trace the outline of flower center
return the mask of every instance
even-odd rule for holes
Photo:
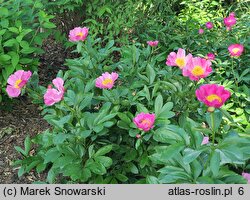
[[[191,70],[193,71],[191,71],[194,76],[200,76],[204,74],[204,69],[200,66],[196,66]]]
[[[237,53],[239,53],[237,52],[241,49],[237,48],[233,48],[232,51],[232,52],[236,54]]]
[[[183,68],[185,65],[185,59],[183,58],[178,58],[175,60],[175,64],[176,63],[178,67]]]
[[[108,78],[104,80],[103,79],[102,84],[105,86],[109,84],[112,84],[113,82],[113,80],[109,78]]]
[[[215,101],[213,100],[218,100],[221,104],[222,100],[218,95],[214,94],[210,95],[205,98],[210,102]]]
[[[76,34],[78,35],[76,36],[83,37],[84,34],[81,32],[80,32]]]
[[[143,119],[141,122],[141,124],[150,126],[151,123],[149,119]]]
[[[19,79],[15,82],[14,86],[15,88],[20,89],[20,88],[19,84],[23,81],[20,79]]]

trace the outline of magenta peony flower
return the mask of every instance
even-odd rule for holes
[[[88,34],[88,28],[84,27],[83,28],[79,27],[77,27],[75,28],[71,30],[70,29],[69,37],[69,41],[74,42],[80,41],[84,41],[86,38]]]
[[[8,93],[9,97],[17,97],[21,94],[21,90],[27,83],[32,74],[31,71],[17,70],[14,74],[10,75],[7,81],[7,83],[10,85],[7,85],[6,92]]]
[[[185,55],[185,50],[180,48],[179,48],[177,52],[177,55],[175,52],[171,52],[168,56],[167,58],[166,65],[171,66],[177,66],[181,69],[183,69],[186,65],[188,61],[192,58],[192,55],[191,54]]]
[[[44,95],[44,103],[49,106],[53,105],[58,102],[62,100],[64,95],[64,81],[63,79],[58,77],[59,78],[54,79],[52,82],[53,84],[57,89],[51,87],[53,86],[49,85],[47,90],[45,94]]]
[[[198,32],[199,34],[203,34],[204,32],[204,30],[200,28]]]
[[[214,60],[215,59],[215,55],[213,53],[209,53],[206,55],[206,59],[210,60]]]
[[[207,29],[212,29],[213,27],[213,23],[212,22],[208,22],[204,25],[206,25]]]
[[[189,77],[191,81],[192,80],[198,81],[202,78],[204,78],[206,77],[212,72],[212,68],[211,67],[212,63],[210,61],[203,58],[197,57],[190,59],[187,64],[183,69],[183,76]]]
[[[152,47],[157,46],[159,41],[155,40],[157,41],[147,41],[147,44],[151,46]]]
[[[155,114],[143,113],[143,112],[139,114],[133,119],[134,124],[140,129],[141,129],[146,132],[153,128],[153,127],[155,120]]]
[[[103,75],[97,78],[95,83],[96,87],[103,89],[111,89],[114,85],[115,80],[118,78],[118,74],[114,72],[113,71],[110,75],[108,72],[106,72],[102,74]]]
[[[203,140],[201,144],[202,145],[204,145],[209,143],[209,137],[205,136],[204,138],[203,136]]]
[[[231,27],[235,25],[237,21],[236,20],[234,12],[233,12],[231,13],[230,13],[228,17],[224,18],[224,23],[227,29],[227,30],[231,30]]]
[[[233,44],[229,46],[228,49],[228,50],[230,54],[230,56],[235,57],[239,57],[242,53],[244,50],[244,46],[240,44]]]
[[[227,90],[224,89],[224,87],[216,84],[207,84],[200,86],[196,91],[196,95],[197,99],[205,104],[210,107],[220,108],[226,101],[231,95],[231,93]]]
[[[249,185],[250,183],[250,173],[244,173],[243,171],[242,175],[248,182]]]

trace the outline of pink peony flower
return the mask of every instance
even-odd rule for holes
[[[17,97],[21,94],[21,90],[27,83],[32,74],[31,71],[17,70],[14,74],[10,75],[7,81],[8,84],[6,90],[9,96],[12,97]]]
[[[212,29],[213,27],[213,23],[212,22],[208,22],[204,25],[206,25],[207,29]]]
[[[214,60],[215,59],[215,55],[213,53],[209,53],[206,55],[206,59],[210,60]]]
[[[108,72],[106,72],[102,74],[103,75],[97,78],[95,83],[96,87],[103,89],[111,89],[114,85],[115,80],[118,78],[118,74],[114,72],[113,71],[110,75]]]
[[[205,104],[210,107],[220,108],[226,101],[231,95],[231,93],[227,90],[224,89],[224,87],[216,84],[205,84],[201,86],[196,91],[196,95],[197,99]]]
[[[147,41],[147,44],[151,46],[152,47],[157,46],[159,41],[155,40],[157,41]]]
[[[229,46],[228,49],[228,50],[230,54],[230,56],[235,57],[239,57],[242,53],[244,50],[244,46],[240,44],[233,44]]]
[[[248,182],[249,185],[250,183],[250,173],[244,173],[243,171],[242,175]]]
[[[166,65],[171,66],[177,66],[181,69],[183,69],[186,65],[188,61],[192,58],[192,55],[191,54],[185,55],[185,50],[180,48],[179,48],[177,52],[177,55],[175,52],[171,52],[168,56],[167,58]]]
[[[143,113],[143,112],[139,114],[133,119],[134,124],[140,129],[141,129],[146,132],[153,128],[153,127],[155,120],[155,114]]]
[[[88,34],[88,28],[84,27],[83,28],[79,27],[77,27],[75,28],[71,30],[70,29],[69,37],[69,41],[74,42],[80,41],[84,41],[86,38]]]
[[[183,76],[189,77],[191,81],[192,80],[198,81],[202,78],[204,78],[206,77],[212,72],[212,68],[211,67],[212,63],[210,61],[203,58],[197,57],[193,57],[195,58],[190,59],[187,64],[183,69]]]
[[[228,17],[224,18],[224,23],[227,29],[227,30],[231,30],[231,27],[235,25],[236,24],[236,20],[234,12],[233,12],[231,13],[230,13]]]
[[[204,138],[203,136],[203,140],[201,144],[202,145],[204,145],[209,143],[209,137],[205,136]]]
[[[45,94],[44,95],[44,103],[49,106],[51,106],[58,102],[62,100],[64,95],[64,81],[63,79],[58,77],[52,81],[53,85],[58,89],[52,88],[52,85],[49,85],[47,90]]]
[[[204,32],[204,30],[200,28],[198,32],[199,34],[203,34]]]

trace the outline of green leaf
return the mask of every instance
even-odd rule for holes
[[[67,136],[67,135],[63,133],[59,133],[53,137],[53,141],[55,145],[61,144],[66,140]]]
[[[50,184],[53,183],[56,177],[55,173],[53,169],[54,168],[51,168],[48,173],[47,178],[47,180]]]
[[[18,43],[16,39],[10,39],[5,42],[3,44],[4,47],[11,47],[15,44],[19,44]]]
[[[105,146],[101,148],[95,153],[95,157],[101,156],[106,154],[110,152],[112,150],[113,146],[112,145],[108,145],[106,146]]]
[[[162,128],[160,128],[156,130],[153,136],[153,139],[159,142],[166,143],[175,143],[179,141],[183,141],[183,138],[175,132],[168,129],[164,127]]]
[[[210,129],[213,125],[211,121],[211,115],[214,115],[214,131],[218,131],[219,128],[222,120],[222,112],[221,114],[220,110],[215,110],[213,113],[209,112],[207,112],[205,116],[206,116],[206,120],[210,127]]]
[[[220,162],[220,153],[215,150],[215,152],[214,150],[211,154],[210,164],[210,168],[214,176],[217,176],[219,174]]]
[[[8,16],[9,12],[7,8],[5,7],[1,7],[0,10],[0,16],[1,18],[7,16]],[[2,2],[1,3],[2,5]]]
[[[148,182],[146,183],[153,184],[159,184],[159,183],[158,179],[154,176],[147,176],[146,181]]]
[[[116,174],[116,176],[115,176],[118,180],[122,182],[126,182],[128,179],[128,177],[122,174]]]
[[[188,148],[184,150],[185,154],[185,156],[183,158],[183,162],[186,164],[188,164],[195,160],[203,151],[201,150],[195,150]]]
[[[25,149],[25,154],[28,155],[31,148],[31,140],[29,136],[28,135],[25,139],[24,143]]]
[[[91,170],[91,172],[92,172],[99,175],[103,175],[107,172],[105,166],[98,162],[92,162],[86,167],[89,167],[87,168]]]
[[[203,169],[203,168],[199,161],[195,160],[194,160],[191,164],[192,171],[194,179],[197,179],[200,175]]]
[[[18,28],[14,27],[9,27],[8,29],[9,31],[14,33],[19,34],[19,32]]]
[[[170,159],[175,156],[175,154],[179,153],[183,148],[184,150],[184,146],[185,147],[183,143],[177,143],[166,147],[166,148],[161,151],[160,156],[161,159],[166,161]]]
[[[25,166],[22,166],[18,171],[18,177],[20,178],[25,172]]]
[[[113,113],[108,115],[107,115],[100,120],[97,124],[98,125],[104,122],[114,118],[117,114],[118,113]]]
[[[155,113],[157,117],[160,113],[163,105],[163,99],[162,95],[159,94],[156,99],[155,102]]]
[[[57,148],[51,148],[53,149],[49,149],[46,153],[44,157],[44,162],[45,164],[51,162],[52,162],[59,158],[61,154],[60,150],[59,152]]]
[[[5,62],[11,59],[11,56],[10,56],[6,54],[2,54],[1,56],[0,54],[0,61]]]
[[[105,167],[107,168],[111,166],[112,164],[112,159],[108,157],[104,156],[99,156],[94,158],[95,161],[100,163]]]
[[[118,113],[118,116],[124,123],[129,124],[131,123],[131,119],[125,114],[123,113]]]
[[[46,169],[47,164],[41,163],[37,165],[36,168],[37,173],[40,173]]]
[[[15,66],[16,68],[16,66],[19,62],[19,55],[15,53],[13,53],[12,56],[11,62],[14,68]]]
[[[18,146],[14,146],[15,150],[22,154],[22,155],[27,156],[26,152],[20,147]]]
[[[149,79],[149,84],[152,84],[154,82],[156,74],[154,69],[152,68],[150,64],[148,64],[146,70],[147,76]]]
[[[43,22],[43,27],[45,28],[52,29],[50,28],[54,28],[57,26],[51,22],[45,22],[44,24]]]

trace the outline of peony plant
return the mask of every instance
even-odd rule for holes
[[[226,109],[227,104],[232,93],[230,89],[226,86],[215,84],[213,79],[217,70],[212,74],[212,59],[205,59],[194,53],[182,48],[168,54],[166,60],[166,54],[149,46],[157,46],[150,41],[145,49],[140,43],[116,48],[113,40],[102,46],[100,40],[88,35],[88,27],[83,30],[78,27],[70,31],[69,40],[77,46],[75,51],[80,58],[70,59],[66,62],[69,68],[66,72],[59,72],[57,76],[52,82],[55,88],[50,84],[47,89],[34,83],[38,81],[33,76],[27,86],[42,93],[36,98],[41,98],[44,118],[53,127],[32,139],[26,138],[25,149],[15,148],[23,155],[23,159],[16,161],[15,165],[20,167],[19,176],[33,169],[39,172],[48,171],[47,182],[52,183],[66,182],[73,183],[227,183],[247,183],[248,175],[243,171],[250,155],[247,150],[250,140],[241,136],[234,127],[234,123],[228,124],[231,118]],[[38,146],[37,152],[29,155],[32,145]],[[241,168],[243,172],[237,173],[231,169],[235,166]],[[120,59],[114,59],[113,52],[120,52]],[[171,65],[179,68],[166,67]]]

